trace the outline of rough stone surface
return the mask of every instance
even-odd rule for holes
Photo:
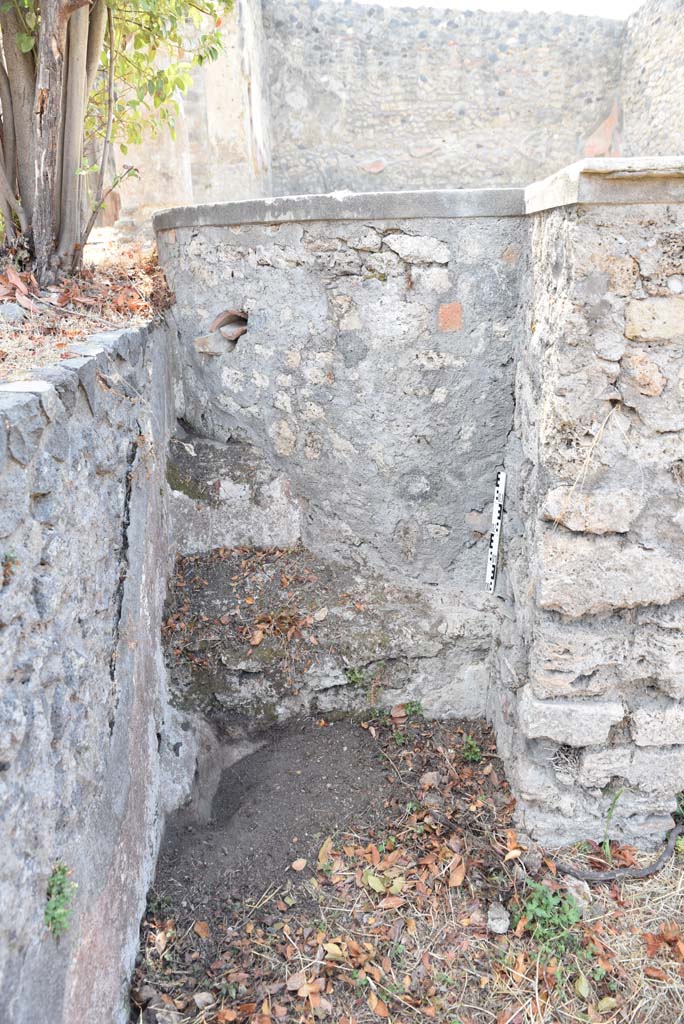
[[[487,921],[487,926],[488,930],[495,934],[501,935],[506,933],[509,929],[510,925],[510,914],[502,904],[497,902],[492,904],[488,910]]]
[[[193,86],[180,102],[175,141],[163,136],[132,149],[129,158],[141,171],[141,178],[124,181],[123,202],[126,221],[164,205],[252,198],[270,194],[326,192],[339,189],[382,190],[522,185],[537,180],[578,159],[617,156],[665,156],[684,152],[684,77],[680,57],[684,18],[679,0],[647,0],[628,21],[564,15],[387,7],[350,2],[240,0],[222,22],[224,53],[214,62],[193,70]],[[624,263],[621,272],[629,277],[633,269]]]
[[[94,1019],[122,1022],[127,1018],[127,985],[137,945],[139,919],[154,866],[163,804],[160,758],[166,756],[165,675],[158,636],[169,554],[164,479],[170,388],[166,348],[160,331],[139,330],[101,336],[89,358],[70,359],[26,382],[0,386],[0,437],[9,439],[0,464],[0,719],[1,861],[0,992],[3,1019],[14,1024],[41,1024]],[[43,922],[48,879],[57,860],[66,863],[77,885],[72,922],[57,944]],[[188,781],[178,781],[177,799],[187,797]]]
[[[616,790],[624,788],[615,811],[615,832],[640,844],[652,844],[671,821],[675,793],[682,789],[682,732],[684,599],[681,506],[683,493],[681,367],[684,344],[681,295],[669,285],[681,272],[684,220],[682,204],[634,204],[630,174],[644,175],[638,160],[622,179],[609,172],[618,193],[611,193],[610,206],[578,206],[537,214],[531,228],[532,272],[524,285],[529,303],[528,335],[518,358],[515,425],[507,463],[524,530],[506,551],[517,625],[500,665],[501,683],[511,689],[497,710],[499,742],[507,748],[522,822],[545,842],[562,842],[564,837],[598,834]],[[613,205],[621,187],[629,205]]]
[[[355,189],[503,185],[527,183],[583,155],[598,156],[617,151],[617,128],[613,106],[619,87],[621,41],[624,29],[620,22],[555,14],[541,15],[373,6],[335,2],[315,4],[299,0],[284,5],[264,0],[264,25],[270,72],[273,186],[277,192],[327,191],[342,187]]]
[[[512,421],[513,353],[522,322],[518,302],[521,262],[509,259],[512,245],[522,246],[522,225],[516,217],[376,222],[372,225],[326,222],[175,230],[175,240],[160,232],[161,254],[178,301],[174,311],[180,334],[179,361],[183,390],[181,415],[193,431],[223,443],[241,440],[257,447],[275,471],[289,481],[289,490],[300,506],[304,545],[327,557],[427,583],[442,581],[468,593],[481,591],[487,539],[467,518],[487,512]],[[192,342],[224,307],[248,310],[248,330],[231,353],[208,357],[197,352]],[[444,305],[459,303],[462,326],[444,322]]]
[[[684,152],[684,67],[681,57],[681,41],[684,34],[684,10],[679,0],[647,0],[628,21],[624,42],[621,80],[624,117],[623,128],[625,153],[665,155]]]
[[[631,732],[635,743],[639,746],[658,746],[675,745],[684,743],[684,706],[677,703],[671,703],[665,706],[645,707],[638,707],[632,712]]]
[[[171,439],[167,470],[174,535],[174,550],[179,554],[195,553],[222,547],[236,547],[244,544],[257,547],[290,546],[301,538],[301,509],[292,495],[288,480],[269,466],[259,449],[244,442],[234,441],[224,445],[179,430]]]
[[[525,687],[520,698],[519,721],[525,735],[531,739],[547,738],[561,745],[580,747],[604,744],[608,739],[611,728],[625,718],[625,710],[621,702],[590,700],[581,702],[568,700],[546,701],[535,698],[529,687]]]
[[[5,301],[0,303],[0,319],[9,323],[14,323],[23,321],[26,317],[26,312],[18,303]]]
[[[123,997],[163,814],[190,797],[192,777],[214,779],[222,766],[254,747],[239,719],[265,723],[308,709],[327,714],[418,699],[429,715],[490,715],[516,798],[520,828],[550,845],[602,836],[612,806],[611,835],[646,846],[660,843],[684,784],[684,662],[682,374],[684,335],[675,327],[684,278],[681,164],[632,162],[571,169],[554,184],[556,208],[532,215],[363,218],[357,196],[353,220],[311,220],[218,226],[184,212],[184,223],[161,232],[161,248],[178,301],[161,335],[140,330],[100,335],[33,380],[0,386],[0,786],[5,814],[2,820],[0,1000],[11,1024],[47,1024],[125,1016]],[[79,886],[70,930],[57,946],[42,924],[47,881],[57,859],[66,862]],[[494,477],[503,463],[509,475],[497,596],[482,592]],[[217,312],[243,309],[248,331],[216,356],[195,349]],[[196,553],[178,563],[180,582],[162,620],[178,709],[168,707],[159,631],[166,571],[173,548]],[[220,747],[215,730],[234,737],[229,749]],[[191,592],[202,613],[189,618]],[[575,180],[574,202],[560,185]]]

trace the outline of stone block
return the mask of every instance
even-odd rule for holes
[[[453,332],[461,330],[463,326],[463,317],[462,306],[460,302],[453,302],[440,305],[438,313],[438,325],[441,332]]]
[[[633,490],[596,491],[583,493],[579,484],[577,487],[559,486],[548,492],[541,512],[544,519],[558,524],[574,532],[581,532],[597,534],[627,533],[638,515],[646,498]]]
[[[618,701],[583,700],[539,700],[533,694],[530,687],[526,686],[522,692],[518,714],[521,730],[530,739],[550,739],[557,743],[574,747],[583,747],[603,744],[607,741],[611,728],[623,720],[625,713],[622,703]]]
[[[630,730],[635,743],[641,747],[676,745],[684,745],[684,705],[677,703],[662,707],[638,707],[632,712]]]
[[[653,604],[665,605],[684,596],[684,560],[656,551],[647,550],[635,544],[625,545],[607,537],[568,536],[546,529],[540,540],[539,578],[537,586],[537,600],[539,607],[559,612],[571,618]]]
[[[449,261],[450,255],[449,247],[443,242],[437,239],[426,236],[412,235],[400,232],[390,234],[385,237],[385,244],[403,260],[410,263],[423,264],[436,263],[445,264]]]
[[[583,757],[579,775],[580,784],[590,789],[603,789],[614,780],[622,780],[638,791],[673,796],[684,788],[684,746],[660,748],[635,748],[622,746],[598,751],[587,752]]]
[[[673,295],[631,301],[627,303],[625,315],[625,336],[633,340],[658,343],[684,338],[684,296]]]
[[[8,450],[13,459],[23,465],[28,465],[39,445],[45,426],[45,420],[41,411],[40,399],[37,394],[29,391],[13,391],[6,385],[0,388],[0,416],[5,422],[8,438]]]
[[[628,383],[642,395],[648,397],[657,397],[661,394],[667,383],[667,378],[654,361],[641,352],[630,351],[624,354],[621,362],[623,371],[627,374]]]

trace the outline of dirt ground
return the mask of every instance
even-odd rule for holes
[[[213,818],[204,828],[171,824],[164,841],[157,878],[141,928],[141,944],[132,991],[131,1021],[137,1024],[319,1024],[369,1024],[431,1020],[446,1024],[683,1024],[684,1013],[684,851],[678,851],[662,872],[648,879],[592,887],[559,876],[552,856],[512,827],[514,804],[489,729],[481,723],[425,721],[419,706],[401,705],[367,722],[300,722],[274,732],[264,747],[226,772],[213,804]],[[563,851],[563,860],[592,868],[647,862],[653,858],[614,844],[606,851],[599,841]]]
[[[212,805],[212,819],[204,826],[187,826],[182,819],[169,822],[159,860],[155,887],[166,896],[181,901],[198,916],[224,915],[232,900],[259,897],[273,881],[285,878],[290,863],[298,858],[314,858],[326,835],[343,830],[357,817],[370,823],[379,819],[390,791],[381,757],[371,737],[354,722],[344,721],[323,725],[308,720],[273,729],[265,746],[225,771]]]

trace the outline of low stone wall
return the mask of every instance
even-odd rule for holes
[[[452,681],[441,691],[437,713],[487,709],[495,724],[525,825],[548,844],[601,834],[617,791],[613,833],[642,844],[658,841],[683,781],[679,657],[681,653],[681,440],[682,251],[684,170],[665,161],[588,160],[528,189],[317,197],[171,211],[156,218],[160,253],[177,296],[178,360],[185,425],[221,445],[254,445],[287,494],[305,546],[321,556],[448,595],[449,658],[439,670]],[[493,478],[503,464],[509,473],[499,598],[483,594]],[[232,308],[247,314],[247,332],[235,342],[207,329],[218,312]],[[410,693],[430,707],[436,675],[423,672],[424,689]],[[475,670],[480,703],[458,684],[469,668]],[[416,679],[409,648],[397,657]],[[475,660],[472,655],[475,624],[481,630]],[[395,676],[389,691],[403,695]]]
[[[168,805],[185,794],[176,785],[159,629],[169,557],[164,471],[171,420],[169,360],[164,330],[154,327],[99,335],[56,367],[37,371],[32,380],[0,385],[0,718],[1,859],[0,864],[0,1001],[3,1019],[14,1024],[47,1024],[97,1020],[121,1023],[127,1019],[127,985],[137,945],[138,925],[155,862],[163,812],[162,775]],[[45,927],[44,916],[48,881],[57,861],[66,864],[76,885],[72,922],[58,942]]]

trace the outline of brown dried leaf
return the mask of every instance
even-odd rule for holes
[[[252,632],[249,643],[253,647],[260,645],[264,638],[264,632],[261,628],[257,628]]]
[[[29,295],[29,290],[25,283],[15,269],[10,265],[8,265],[5,270],[8,281],[23,295]]]
[[[465,862],[459,858],[460,862],[452,866],[449,877],[449,888],[458,887],[462,885],[465,878],[466,870]]]
[[[319,850],[317,860],[319,867],[322,867],[330,861],[333,847],[333,842],[331,837],[327,837]]]

